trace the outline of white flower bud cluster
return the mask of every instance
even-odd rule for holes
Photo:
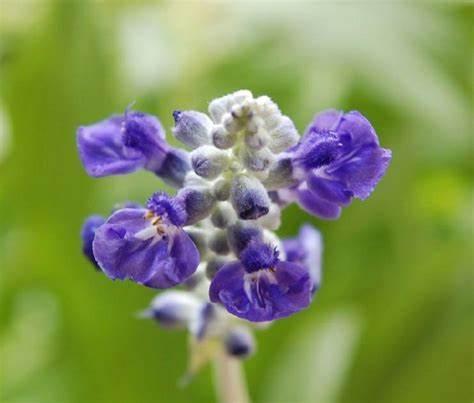
[[[190,154],[193,171],[186,176],[185,187],[206,187],[211,190],[216,201],[222,202],[229,201],[234,208],[237,216],[226,219],[227,224],[233,219],[253,220],[266,215],[271,209],[273,218],[278,207],[272,204],[268,195],[266,181],[274,188],[280,184],[287,185],[291,170],[282,170],[279,156],[287,149],[297,143],[299,135],[291,119],[283,115],[276,104],[267,96],[254,97],[249,90],[241,90],[212,101],[209,106],[210,117],[203,113],[194,111],[174,111],[175,125],[173,132],[176,138],[193,149]],[[261,222],[269,222],[270,228],[275,229],[279,225],[269,219]],[[222,229],[222,216],[217,222]]]
[[[280,206],[272,201],[268,192],[289,184],[293,170],[284,158],[284,151],[297,143],[299,136],[291,119],[283,115],[276,104],[267,96],[254,97],[249,90],[241,90],[212,101],[209,106],[209,115],[194,111],[175,111],[173,115],[175,120],[174,134],[176,138],[192,149],[190,156],[192,171],[187,174],[184,187],[178,195],[184,197],[188,216],[189,233],[200,247],[201,257],[207,275],[210,279],[223,264],[238,257],[242,240],[250,234],[259,236],[264,240],[278,246],[280,241],[273,232],[280,226]]]
[[[185,322],[192,328],[191,334],[201,334],[194,318],[208,322],[207,338],[211,333],[222,340],[229,354],[244,358],[253,351],[254,340],[245,323],[229,314],[219,307],[213,307],[215,318],[207,318],[196,306],[207,300],[207,296],[199,295],[201,287],[207,292],[209,281],[224,264],[237,259],[250,240],[257,237],[279,249],[281,258],[284,253],[279,239],[274,232],[280,225],[280,206],[272,201],[268,191],[287,186],[292,174],[291,167],[284,160],[284,151],[298,142],[299,135],[292,121],[281,113],[277,105],[267,95],[255,98],[249,90],[242,90],[211,101],[208,115],[194,111],[175,111],[173,115],[175,120],[174,136],[191,149],[189,154],[192,169],[185,178],[183,187],[178,194],[184,201],[188,217],[186,230],[198,247],[201,255],[201,265],[188,283],[189,291],[198,296],[199,303],[185,304],[179,299],[182,310],[176,310],[177,322]],[[163,310],[157,302],[167,301],[164,297],[155,301],[155,318],[169,321],[170,309]],[[182,312],[186,312],[188,316],[181,321]]]

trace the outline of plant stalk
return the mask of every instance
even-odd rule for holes
[[[216,393],[218,398],[218,403],[250,403],[243,369],[241,361],[235,358],[228,356],[224,351],[220,351],[214,360],[214,373]]]

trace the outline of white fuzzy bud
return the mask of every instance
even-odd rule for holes
[[[272,165],[268,173],[268,176],[265,178],[263,183],[268,190],[274,190],[292,185],[296,181],[293,177],[293,171],[294,171],[291,157],[282,157],[273,164]]]
[[[227,232],[224,230],[215,230],[212,234],[209,239],[209,248],[215,253],[219,255],[227,255],[230,251],[227,239]]]
[[[264,171],[268,170],[275,160],[275,157],[268,148],[265,147],[259,150],[252,150],[247,148],[241,150],[240,156],[245,167],[251,171],[258,172]]]
[[[237,213],[238,217],[244,220],[255,219],[268,213],[270,205],[270,200],[267,191],[258,179],[244,175],[239,175],[233,179],[230,198],[232,205]]]
[[[223,115],[223,120],[222,120],[224,128],[230,133],[234,133],[237,132],[242,129],[243,125],[241,121],[236,117],[234,117],[231,113]]]
[[[212,139],[213,143],[217,148],[222,149],[226,149],[230,148],[234,145],[237,138],[236,132],[230,132],[226,130],[223,126],[219,125],[213,127],[212,134]]]
[[[171,290],[172,291],[166,291],[154,298],[149,309],[141,314],[142,317],[150,317],[155,319],[162,326],[171,328],[178,327],[186,327],[197,313],[200,306],[200,302],[195,296],[188,292]]]
[[[227,168],[229,161],[229,156],[227,152],[218,149],[212,146],[202,146],[191,152],[191,159],[192,167],[195,173],[200,176],[209,179],[215,179],[220,173]]]
[[[245,137],[245,145],[253,150],[259,150],[266,146],[269,142],[269,137],[267,131],[262,128],[255,133],[247,133]]]
[[[221,122],[223,115],[229,111],[228,106],[229,101],[229,97],[227,94],[226,96],[215,99],[210,103],[209,107],[209,111],[210,115],[215,123],[217,123]]]
[[[244,101],[248,99],[252,99],[253,95],[252,94],[249,90],[240,90],[238,91],[237,91],[232,94],[231,95],[235,103],[240,104],[244,102]]]
[[[205,144],[210,144],[211,140],[210,134],[213,124],[210,118],[204,113],[193,111],[174,111],[173,115],[175,122],[175,126],[173,129],[174,136],[180,141],[192,148],[195,148]]]
[[[233,224],[237,219],[236,214],[231,204],[227,202],[221,202],[215,209],[211,216],[211,221],[214,226],[218,228],[225,228]]]
[[[216,199],[216,200],[221,201],[225,201],[229,199],[230,195],[231,185],[231,181],[223,178],[221,178],[216,181],[213,186],[213,192]]]
[[[282,116],[280,123],[275,129],[270,132],[270,138],[269,147],[271,151],[275,153],[279,153],[284,151],[298,142],[299,136],[293,122],[286,116]]]

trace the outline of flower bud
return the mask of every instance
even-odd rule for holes
[[[204,187],[188,187],[179,191],[177,197],[184,205],[187,215],[187,220],[185,225],[191,225],[207,217],[212,211],[215,205],[216,201],[210,190]]]
[[[270,132],[270,137],[271,139],[268,146],[273,153],[279,153],[284,151],[297,143],[299,138],[298,133],[291,119],[286,116],[282,116],[279,126]]]
[[[214,252],[219,255],[224,255],[228,254],[230,250],[229,247],[227,239],[227,232],[224,230],[217,230],[213,232],[214,233],[210,236],[209,243],[209,248]]]
[[[259,129],[254,133],[246,133],[245,138],[245,143],[250,149],[255,150],[259,150],[266,146],[267,145],[269,141],[269,137],[267,132],[263,129]]]
[[[203,178],[198,175],[191,169],[186,175],[183,187],[206,187],[210,184],[209,183],[206,179]]]
[[[206,114],[194,111],[174,111],[173,115],[175,122],[175,126],[173,129],[174,136],[179,140],[192,148],[196,148],[202,145],[210,144],[210,134],[213,124],[212,122]]]
[[[188,326],[189,323],[197,313],[200,306],[198,299],[188,292],[182,291],[173,291],[166,291],[154,298],[150,308],[141,314],[142,317],[150,317],[156,320],[161,326],[169,328],[176,328]]]
[[[210,103],[209,107],[209,111],[210,115],[214,121],[214,122],[219,123],[222,119],[225,113],[227,113],[231,106],[229,105],[231,100],[229,95],[228,95],[215,99]]]
[[[229,160],[228,153],[211,146],[203,146],[198,148],[191,153],[191,162],[195,173],[200,176],[205,178],[212,179],[216,178],[227,167]]]
[[[270,205],[270,200],[266,190],[260,181],[252,177],[240,175],[234,178],[231,189],[230,200],[239,218],[246,220],[251,219],[255,219],[268,213]]]
[[[262,181],[265,187],[270,190],[274,190],[285,187],[290,187],[296,181],[293,177],[293,166],[292,161],[290,157],[284,157],[276,161],[271,167],[268,173],[268,176]]]
[[[223,116],[222,123],[223,121],[223,126],[226,130],[227,132],[231,133],[235,133],[242,129],[243,125],[243,123],[239,118],[231,113],[227,113]]]
[[[241,153],[240,155],[244,164],[250,171],[259,172],[266,171],[271,165],[274,161],[275,157],[267,147],[265,147],[259,150],[253,150],[248,148],[242,149]]]
[[[217,180],[213,186],[213,192],[214,194],[216,199],[220,201],[225,201],[229,199],[230,195],[231,185],[231,181],[223,178],[218,180]]]
[[[230,95],[235,103],[240,104],[244,102],[244,101],[252,98],[253,96],[250,90],[239,90]]]
[[[229,246],[236,256],[239,256],[242,251],[246,248],[250,241],[255,240],[261,240],[263,236],[262,230],[255,224],[249,222],[239,221],[237,223],[227,228],[227,235]]]
[[[215,126],[212,132],[212,139],[213,143],[217,148],[222,149],[226,149],[230,148],[235,144],[237,137],[235,132],[230,132],[226,130],[223,126],[219,125]]]
[[[255,341],[253,335],[248,328],[241,326],[235,327],[228,332],[224,339],[224,345],[227,352],[231,356],[243,359],[248,357],[254,353],[255,349]]]
[[[168,184],[174,187],[178,188],[182,186],[187,173],[191,170],[191,166],[189,160],[188,154],[182,150],[178,149],[170,149],[167,153],[165,158],[161,165],[157,168],[153,169],[154,173],[161,178]]]
[[[231,204],[227,202],[220,202],[214,211],[211,216],[211,221],[215,227],[220,228],[225,228],[232,224],[236,221],[237,217],[235,212]]]

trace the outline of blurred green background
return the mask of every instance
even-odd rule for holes
[[[186,389],[176,386],[187,365],[186,334],[165,332],[150,322],[137,320],[133,315],[148,304],[155,292],[131,283],[114,283],[94,271],[80,253],[79,231],[84,217],[92,213],[106,214],[115,202],[127,200],[142,201],[163,184],[147,173],[103,179],[87,178],[77,157],[74,129],[123,110],[134,100],[138,109],[158,115],[169,132],[174,108],[205,110],[210,99],[243,88],[271,96],[302,132],[315,113],[329,107],[360,110],[372,121],[384,147],[393,149],[394,159],[386,175],[369,201],[355,201],[337,222],[323,222],[307,216],[293,206],[284,213],[281,235],[293,235],[303,222],[310,221],[321,229],[325,241],[323,286],[311,308],[258,333],[258,353],[244,364],[253,401],[265,403],[472,402],[474,395],[472,231],[473,227],[472,114],[472,4],[444,5],[440,4],[265,2],[169,2],[0,0],[0,402],[5,403],[104,403],[213,402],[212,371],[204,369]]]

